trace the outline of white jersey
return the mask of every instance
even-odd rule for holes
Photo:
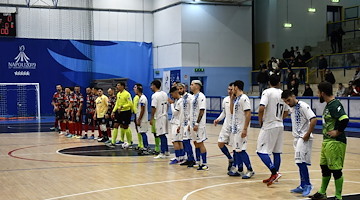
[[[224,98],[222,104],[222,111],[217,120],[221,121],[222,120],[225,118],[222,128],[222,131],[226,131],[231,130],[231,123],[232,115],[230,111],[230,96],[228,96]]]
[[[170,121],[171,124],[172,122],[172,124],[180,126],[181,118],[183,117],[182,110],[183,110],[182,106],[183,102],[182,103],[183,99],[181,97],[180,99],[176,99],[173,104],[171,104],[172,117]]]
[[[266,130],[267,129],[278,127],[283,127],[283,115],[284,111],[288,111],[289,109],[288,105],[281,99],[282,90],[277,88],[269,88],[265,90],[264,91],[261,97],[260,104],[261,105],[265,106],[265,109],[263,117],[263,124],[262,128]]]
[[[297,138],[302,137],[305,135],[308,130],[310,125],[310,121],[312,118],[316,118],[316,116],[308,104],[302,101],[299,101],[295,106],[290,108],[291,117],[292,125],[292,132],[293,136]],[[310,137],[313,137],[311,133]]]
[[[205,95],[201,92],[197,93],[199,94],[193,95],[193,97],[190,103],[190,126],[193,127],[194,127],[197,122],[198,117],[201,109],[204,109],[204,113],[199,124],[199,128],[204,128],[206,124],[206,99]]]
[[[143,93],[139,99],[137,106],[137,111],[136,116],[138,120],[139,117],[141,112],[141,108],[143,105],[145,109],[144,111],[143,118],[142,116],[141,122],[147,122],[148,120],[148,102],[146,97]]]
[[[234,100],[233,114],[232,117],[232,134],[241,134],[242,131],[244,127],[245,121],[245,111],[251,110],[251,106],[250,101],[247,95],[246,94],[242,94]]]
[[[182,113],[183,117],[181,118],[181,122],[182,126],[187,126],[189,125],[190,117],[190,104],[193,97],[194,96],[189,93],[185,93],[182,97],[181,100],[182,98],[182,111],[183,111]]]
[[[156,113],[155,111],[154,118],[155,120],[160,118],[165,117],[167,118],[168,112],[167,114],[168,106],[168,98],[167,94],[163,91],[160,91],[160,90],[156,92],[152,95],[152,99],[151,106],[155,108],[156,108]]]

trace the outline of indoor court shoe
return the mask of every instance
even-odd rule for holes
[[[170,156],[170,152],[166,151],[165,154],[165,156]]]
[[[65,137],[70,138],[74,137],[73,136],[72,134],[69,134]]]
[[[115,144],[109,143],[104,144],[108,147],[113,148],[117,147],[114,145]]]
[[[267,186],[269,186],[273,184],[273,183],[278,181],[279,177],[280,179],[282,175],[280,173],[276,173],[276,174],[271,176],[269,182],[267,182]]]
[[[304,190],[303,189],[301,186],[299,186],[296,188],[289,191],[292,193],[303,193]]]
[[[119,141],[114,144],[116,145],[121,145],[125,142]]]
[[[178,164],[180,162],[176,159],[172,160],[168,163],[171,165]]]
[[[254,177],[255,172],[253,171],[247,171],[242,177],[242,179],[250,179],[253,175]]]
[[[102,139],[97,141],[99,142],[107,142],[109,140],[106,138],[100,138]]]
[[[305,185],[303,189],[302,196],[305,197],[309,196],[313,188],[313,186],[311,185]]]
[[[85,136],[81,137],[81,139],[88,139],[88,136],[87,135],[83,135]]]
[[[229,161],[227,170],[230,171],[232,166],[233,166],[234,161],[232,159],[230,160]]]
[[[180,162],[180,166],[186,166],[192,161],[186,160],[184,160],[181,164]]]
[[[162,153],[159,154],[153,158],[157,159],[161,159],[165,158],[165,155]]]
[[[191,168],[195,166],[196,162],[194,161],[189,161],[189,162],[187,166],[189,168]]]
[[[209,170],[209,167],[206,165],[203,164],[201,165],[196,169],[199,170]]]
[[[322,194],[318,192],[317,192],[313,195],[308,197],[312,199],[310,200],[326,200],[327,198],[326,194]]]
[[[87,139],[92,140],[95,138],[94,135],[92,135]]]
[[[237,171],[228,171],[227,175],[228,174],[230,176],[240,176],[240,173]]]
[[[81,139],[81,136],[80,135],[76,135],[75,138],[77,139]]]
[[[171,161],[176,160],[176,157],[174,157],[169,160]]]

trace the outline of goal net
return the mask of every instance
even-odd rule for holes
[[[40,119],[40,96],[39,83],[0,83],[0,120],[23,119],[31,119],[35,118]]]

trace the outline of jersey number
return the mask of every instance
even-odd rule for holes
[[[284,107],[284,105],[282,104],[277,103],[276,116],[277,117],[281,118],[282,116],[283,111]]]

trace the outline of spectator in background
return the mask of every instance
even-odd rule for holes
[[[294,73],[291,68],[287,70],[287,77],[286,81],[288,89],[290,87],[290,83],[292,79]]]
[[[342,83],[339,83],[338,85],[338,89],[336,93],[336,96],[339,97],[343,97],[345,94],[345,88]]]
[[[309,51],[305,49],[304,49],[303,53],[304,51],[303,58],[304,62],[308,61],[312,56],[311,55]]]
[[[295,57],[294,56],[290,56],[290,59],[288,63],[288,68],[291,69],[294,67],[295,67],[295,62],[296,64],[295,59]]]
[[[360,96],[360,79],[357,79],[357,80],[353,82],[352,87],[353,90],[352,91],[351,96]]]
[[[319,61],[318,70],[320,71],[321,81],[322,83],[324,80],[325,70],[326,70],[328,66],[326,58],[325,59],[324,55],[321,54],[320,57]]]
[[[290,56],[296,57],[295,56],[295,52],[294,47],[291,47],[290,52]]]
[[[260,61],[259,69],[260,71],[264,68],[267,69],[267,67],[263,60]]]
[[[330,39],[332,51],[332,53],[336,53],[336,48],[338,37],[338,32],[335,30],[333,30],[330,34]]]
[[[346,97],[352,96],[351,95],[353,89],[352,86],[353,85],[353,81],[349,81],[348,86],[345,90],[344,95]]]
[[[313,96],[313,91],[310,86],[310,84],[305,84],[305,90],[303,94],[303,96]]]
[[[290,87],[289,85],[288,90],[292,91],[293,92],[295,96],[299,96],[298,95],[299,79],[297,78],[295,72],[293,75],[292,73],[292,78],[290,82]]]
[[[353,81],[359,80],[360,78],[360,68],[359,66],[356,70],[355,74],[353,78]]]
[[[268,83],[269,79],[269,75],[267,71],[266,70],[266,66],[262,68],[261,69],[257,77],[257,81],[259,85],[259,96],[261,96],[263,91],[267,88]]]
[[[327,69],[326,72],[325,77],[325,81],[330,82],[328,83],[334,84],[336,81],[334,76],[330,69]]]
[[[297,59],[300,55],[301,58],[302,54],[302,50],[298,48],[300,47],[296,46],[295,48],[294,55]]]
[[[305,62],[303,61],[301,56],[298,56],[297,60],[295,61],[297,61],[295,65],[297,66],[295,67],[300,67],[305,68],[306,66]],[[305,83],[305,69],[300,69],[299,75],[300,81],[300,83]]]
[[[342,53],[342,38],[344,34],[345,36],[345,33],[342,28],[343,27],[339,27],[339,29],[337,31],[337,39],[338,49],[338,53]]]
[[[287,60],[288,58],[289,60],[291,55],[289,50],[287,49],[286,48],[283,54],[282,53],[283,59]]]
[[[280,70],[283,69],[284,69],[288,68],[288,64],[282,59],[280,59],[279,62],[278,66]]]

